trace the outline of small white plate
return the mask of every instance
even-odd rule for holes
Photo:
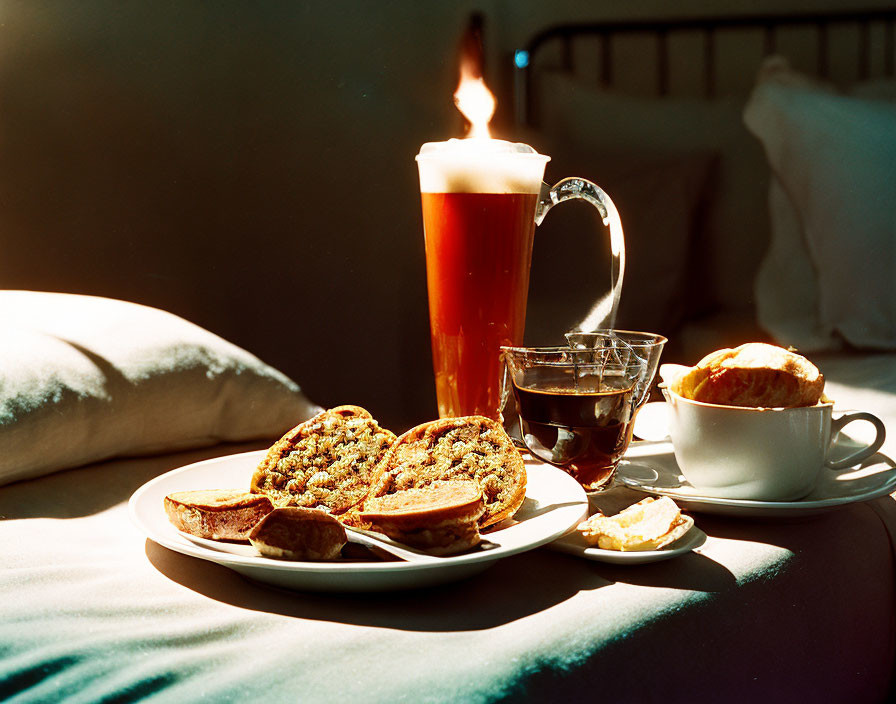
[[[650,563],[670,559],[688,553],[701,546],[706,542],[707,536],[702,530],[694,526],[683,536],[669,545],[659,550],[645,551],[618,551],[601,549],[588,544],[577,530],[565,535],[551,543],[548,547],[591,560],[616,564],[632,565]]]
[[[689,484],[680,473],[670,441],[632,443],[617,472],[617,481],[626,487],[654,495],[666,495],[672,497],[679,506],[693,512],[761,518],[787,518],[815,515],[844,505],[871,500],[896,491],[896,463],[880,452],[854,468],[837,472],[823,467],[817,487],[803,499],[792,501],[765,501],[734,499],[706,496]],[[844,438],[843,444],[850,442]]]
[[[163,498],[172,492],[185,490],[248,487],[251,475],[266,450],[210,459],[167,472],[145,484],[132,495],[128,505],[131,519],[151,540],[174,551],[222,565],[253,580],[295,590],[354,592],[395,590],[428,586],[458,580],[482,571],[499,559],[539,547],[564,534],[588,515],[588,499],[580,485],[565,472],[535,460],[526,459],[527,489],[524,504],[513,518],[501,524],[498,529],[484,534],[487,548],[425,562],[368,562],[341,560],[326,562],[283,561],[260,556],[249,546],[232,543],[217,543],[210,546],[204,541],[188,539],[169,522],[163,507]]]

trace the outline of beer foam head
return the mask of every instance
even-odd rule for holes
[[[417,158],[420,176],[421,192],[430,193],[539,193],[545,166],[550,157],[538,153],[531,147],[525,144],[485,138],[469,138],[427,143],[423,145]]]

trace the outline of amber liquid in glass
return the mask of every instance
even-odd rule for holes
[[[494,194],[486,193],[424,193],[422,197],[432,349],[437,396],[440,418],[476,414],[498,419],[500,404],[500,346],[521,344],[524,330],[537,193]]]
[[[530,450],[538,458],[563,469],[573,477],[589,492],[607,488],[613,478],[618,463],[631,441],[634,415],[631,402],[633,390],[621,380],[585,376],[577,378],[573,369],[534,368],[527,371],[520,386],[514,380],[514,390],[522,433]]]

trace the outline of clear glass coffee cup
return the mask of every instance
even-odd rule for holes
[[[564,470],[578,481],[589,492],[601,491],[612,485],[617,467],[631,440],[634,420],[640,399],[639,383],[645,377],[647,363],[623,345],[588,349],[573,349],[569,347],[504,347],[501,352],[505,367],[503,391],[505,413],[512,413],[518,417],[520,435],[525,446],[534,457]]]

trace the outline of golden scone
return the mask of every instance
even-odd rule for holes
[[[215,489],[174,492],[164,498],[164,507],[170,522],[178,529],[198,537],[215,540],[246,540],[249,533],[256,523],[273,510],[273,505],[268,497],[247,492],[243,490]]]
[[[322,412],[291,430],[272,446],[251,479],[250,491],[267,495],[276,507],[293,506],[322,509],[334,514],[341,514],[360,502],[368,492],[373,471],[383,458],[396,437],[393,433],[380,427],[368,411],[356,406],[342,406]]]
[[[655,499],[649,497],[625,509],[616,515],[608,517],[598,513],[578,525],[577,530],[587,542],[602,549],[621,551],[636,551],[657,550],[672,543],[690,530],[694,523],[692,518],[681,513],[678,507],[670,497]]]
[[[376,471],[369,496],[364,505],[366,509],[370,499],[409,489],[425,487],[436,482],[454,480],[474,480],[482,490],[486,510],[478,521],[480,529],[495,524],[515,514],[524,501],[526,489],[526,470],[521,456],[501,426],[495,421],[479,415],[457,418],[449,418],[428,422],[411,429],[397,439]]]
[[[701,402],[729,406],[772,408],[810,406],[817,404],[824,390],[824,378],[817,368],[803,356],[776,346],[763,343],[750,343],[731,349],[723,349],[707,355],[694,367],[670,383],[671,390],[680,396]]]
[[[275,508],[252,529],[248,540],[264,556],[290,560],[331,560],[339,557],[342,548],[347,541],[345,531],[341,523],[329,514],[321,510],[293,507]]]
[[[445,555],[457,553],[477,545],[481,538],[478,525],[478,521],[485,511],[482,490],[476,482],[470,480],[438,481],[424,487],[398,491],[365,501],[359,517],[372,529],[400,542],[436,555]]]

